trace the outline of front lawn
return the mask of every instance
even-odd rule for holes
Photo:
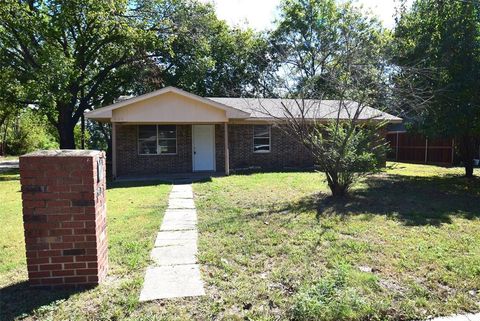
[[[77,292],[30,290],[26,284],[27,276],[25,257],[25,246],[23,238],[23,226],[21,212],[21,197],[18,171],[10,171],[6,173],[0,173],[0,224],[1,228],[0,247],[0,320],[22,319],[33,320],[109,320],[126,317],[139,306],[138,296],[143,280],[145,269],[149,262],[149,255],[166,206],[170,188],[170,184],[152,183],[143,186],[136,186],[132,183],[112,184],[107,191],[109,258],[109,276],[105,285],[92,290]]]
[[[431,166],[400,164],[388,164],[392,167],[386,173],[366,180],[356,187],[351,198],[338,204],[325,196],[327,189],[321,174],[307,173],[256,174],[215,179],[209,183],[195,185],[200,226],[200,256],[209,295],[216,300],[209,303],[209,317],[224,319],[239,318],[269,320],[291,319],[304,320],[422,319],[434,315],[447,315],[464,311],[478,311],[480,307],[480,180],[469,181],[452,175],[463,173],[460,169],[447,169]]]
[[[7,195],[7,200],[0,203],[0,224],[8,237],[0,239],[0,319],[20,316],[23,311],[29,319],[54,320],[308,320],[424,319],[429,316],[480,310],[480,179],[469,181],[457,176],[462,173],[461,169],[446,169],[441,167],[390,163],[390,169],[357,185],[349,199],[339,203],[331,201],[322,173],[267,173],[214,178],[210,181],[193,184],[199,218],[199,259],[207,293],[205,297],[177,299],[139,304],[138,298],[145,269],[169,189],[169,185],[133,186],[116,186],[108,190],[108,206],[111,273],[106,283],[95,289],[78,293],[61,295],[27,289],[20,213],[21,205],[16,174],[0,174],[0,195]]]

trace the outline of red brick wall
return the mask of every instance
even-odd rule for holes
[[[300,143],[276,126],[272,126],[271,131],[271,151],[268,153],[253,153],[253,125],[229,125],[229,148],[230,166],[231,170],[254,168],[258,168],[270,170],[279,170],[293,168],[308,168],[313,167],[313,160],[308,150]]]
[[[185,173],[192,172],[192,125],[177,125],[177,155],[138,155],[138,127],[135,125],[117,125],[117,172],[118,176],[158,174],[167,173]],[[216,168],[217,172],[224,172],[225,168],[224,153],[224,125],[215,125]]]
[[[216,171],[221,173],[225,172],[225,138],[224,134],[225,132],[223,123],[222,125],[215,125],[215,147],[216,167]]]
[[[105,192],[106,187],[105,172],[105,156],[103,152],[93,151],[40,151],[20,157],[20,169],[27,262],[29,281],[32,286],[57,287],[78,287],[98,284],[106,277],[108,265],[107,252],[106,215]],[[97,168],[97,159],[103,164],[102,180],[98,181]]]
[[[272,127],[271,148],[271,153],[253,153],[253,125],[235,125],[229,124],[230,170],[238,169],[257,168],[272,170],[278,170],[292,168],[309,168],[313,166],[313,161],[308,151],[301,144],[277,127]],[[117,172],[119,176],[134,175],[139,174],[143,175],[169,173],[184,173],[192,171],[192,138],[191,125],[177,125],[177,155],[138,155],[137,148],[137,143],[138,134],[136,125],[117,125]],[[224,124],[216,124],[215,129],[216,166],[217,172],[224,172],[225,168],[224,141]]]
[[[134,125],[117,125],[117,175],[122,176],[132,174],[150,174],[173,173],[183,173],[192,171],[192,142],[191,125],[177,125],[177,155],[138,155],[138,126]]]

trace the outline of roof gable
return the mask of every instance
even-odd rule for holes
[[[114,104],[85,113],[86,118],[102,121],[111,122],[163,123],[172,122],[183,123],[220,122],[226,122],[230,120],[255,120],[270,121],[287,117],[285,113],[285,106],[291,106],[293,113],[299,100],[291,99],[249,98],[231,98],[217,97],[205,98],[182,90],[175,87],[167,87],[156,91],[132,98],[120,101]],[[357,102],[342,102],[331,100],[305,100],[301,102],[310,107],[306,115],[310,119],[333,119],[337,117],[341,119],[349,119],[356,110]],[[359,120],[382,120],[398,124],[402,119],[374,108],[364,107],[360,116]]]
[[[169,115],[181,117],[180,113],[192,113],[198,116],[196,120],[215,121],[219,121],[217,116],[212,119],[207,119],[205,114],[201,113],[214,114],[224,113],[225,117],[224,121],[231,118],[242,119],[248,118],[250,114],[227,105],[195,95],[174,87],[167,87],[159,90],[129,99],[123,100],[108,106],[104,107],[85,113],[86,118],[103,121],[127,121],[132,120],[141,121],[143,116],[155,116],[152,118],[146,118],[142,120],[159,121],[155,115],[159,115],[167,116]],[[170,117],[164,117],[161,121],[179,121],[173,119],[169,120]],[[172,105],[161,105],[160,102],[166,103],[164,100],[168,101]],[[186,107],[186,101],[190,102],[191,108]],[[171,98],[177,96],[177,102]],[[168,97],[169,99],[162,99],[162,96]],[[176,111],[175,107],[181,108]],[[177,103],[182,100],[184,103]],[[181,118],[185,121],[190,120]],[[193,108],[199,108],[197,111]],[[138,116],[134,116],[137,112]]]
[[[191,98],[171,92],[156,96],[130,104],[112,111],[111,122],[150,123],[197,123],[220,122],[228,122],[227,111],[212,106],[201,101],[194,100]]]

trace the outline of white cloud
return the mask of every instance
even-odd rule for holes
[[[214,3],[218,17],[226,21],[230,26],[243,26],[247,25],[258,30],[263,30],[270,27],[275,17],[276,9],[281,0],[201,0],[199,1]],[[356,0],[355,2],[372,11],[372,13],[378,16],[385,26],[390,28],[394,26],[395,0]],[[411,3],[412,0],[407,1]]]

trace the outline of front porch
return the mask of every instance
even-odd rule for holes
[[[112,123],[112,171],[114,179],[154,179],[163,178],[169,181],[187,178],[195,179],[213,175],[229,175],[228,123],[204,124],[168,124],[163,123],[157,124],[126,124]]]
[[[313,163],[311,155],[305,147],[278,127],[273,127],[274,120],[264,118],[258,113],[252,118],[252,112],[246,110],[256,101],[246,101],[240,98],[233,102],[223,99],[200,97],[173,87],[169,87],[116,103],[87,113],[86,118],[112,124],[112,178],[161,177],[165,175],[178,175],[200,173],[213,173],[221,175],[229,175],[231,169],[276,169],[312,167]]]

